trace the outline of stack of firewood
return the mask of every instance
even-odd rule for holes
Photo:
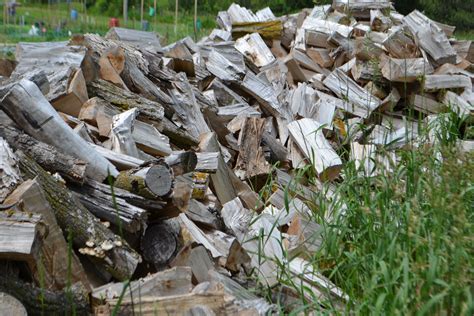
[[[368,177],[373,176],[375,163],[382,163],[388,172],[397,160],[396,149],[435,142],[434,138],[423,139],[418,130],[450,110],[469,122],[474,110],[473,79],[474,43],[453,39],[454,27],[437,23],[416,10],[405,17],[394,10],[390,1],[334,1],[333,5],[319,6],[291,15],[276,18],[268,7],[255,13],[234,3],[216,16],[219,28],[197,43],[189,37],[164,47],[154,33],[114,28],[103,37],[93,34],[77,35],[67,42],[18,44],[14,64],[2,60],[0,96],[0,257],[1,261],[0,290],[17,298],[30,313],[65,313],[73,306],[78,313],[109,314],[116,308],[124,314],[136,312],[193,315],[266,314],[275,307],[247,289],[258,283],[278,289],[274,296],[294,308],[299,293],[279,284],[279,270],[282,266],[308,291],[307,298],[343,307],[349,297],[306,260],[321,247],[320,226],[309,217],[319,209],[314,194],[324,189],[328,200],[337,199],[336,189],[344,165],[352,159]],[[324,217],[328,222],[345,211],[343,202]],[[459,141],[464,150],[473,150],[473,141]]]

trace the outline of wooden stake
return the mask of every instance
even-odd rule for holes
[[[197,43],[198,38],[197,40],[197,30],[198,32],[197,27],[197,2],[199,1],[195,0],[194,1],[194,39]]]
[[[123,0],[123,14],[124,24],[126,25],[124,25],[125,27],[128,22],[128,0]],[[85,9],[85,5],[84,3],[84,7]]]
[[[178,12],[178,8],[179,2],[180,1],[176,0],[175,5],[175,16],[174,33],[176,37],[177,34],[177,28]]]

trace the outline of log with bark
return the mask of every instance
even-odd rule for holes
[[[68,181],[74,182],[80,184],[84,183],[87,165],[83,160],[77,159],[69,155],[62,153],[56,148],[41,142],[13,127],[9,126],[0,125],[0,137],[3,137],[11,145],[14,150],[20,150],[31,157],[47,171],[53,173],[57,172]]]
[[[140,110],[139,119],[153,125],[161,132],[167,136],[177,145],[185,149],[198,143],[197,139],[190,135],[184,130],[179,128],[173,123],[164,117],[164,108],[157,103],[135,94],[119,88],[110,83],[100,79],[88,84],[89,96],[97,96],[107,101],[121,111],[124,111],[133,108],[137,108]]]
[[[0,107],[20,126],[31,136],[48,144],[58,147],[65,153],[83,160],[88,163],[87,174],[90,177],[102,181],[109,175],[116,176],[118,172],[115,167],[93,149],[89,144],[76,134],[72,130],[61,118],[51,105],[44,97],[39,89],[33,82],[23,79],[11,89],[9,93],[4,97],[0,103]]]
[[[62,291],[54,291],[38,287],[15,276],[8,273],[2,273],[0,276],[0,290],[11,295],[19,300],[25,307],[29,315],[60,314],[71,314],[75,313],[79,315],[89,313],[90,308],[87,296],[84,293],[83,289],[74,286]]]
[[[63,184],[55,179],[50,175],[29,157],[22,153],[17,151],[20,163],[20,169],[26,178],[32,179],[36,178],[45,194],[46,198],[51,206],[60,227],[67,234],[72,234],[73,242],[74,246],[79,249],[79,252],[86,255],[93,261],[104,267],[111,275],[117,279],[122,280],[130,278],[141,259],[139,255],[120,237],[114,234],[109,230],[83,206]]]
[[[171,170],[167,163],[161,160],[159,160],[148,165],[120,172],[117,177],[114,185],[120,188],[149,199],[166,198],[172,193],[174,178]]]
[[[181,244],[179,236],[180,236],[180,227],[175,219],[171,219],[155,224],[149,226],[146,230],[141,241],[141,250],[143,254],[143,258],[154,266],[157,270],[161,270],[168,265],[169,262],[175,257],[179,250]]]

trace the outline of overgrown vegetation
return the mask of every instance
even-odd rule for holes
[[[328,200],[328,188],[314,194],[312,220],[321,225],[320,238],[322,245],[315,254],[306,254],[314,269],[327,277],[351,298],[344,310],[336,307],[334,303],[307,299],[313,295],[313,290],[305,287],[287,269],[286,265],[279,262],[281,279],[281,284],[294,289],[300,296],[300,310],[306,312],[317,310],[325,314],[394,315],[472,315],[474,311],[473,289],[474,279],[474,153],[461,152],[455,142],[465,135],[465,122],[459,120],[454,113],[446,113],[436,124],[425,128],[421,134],[435,142],[434,146],[428,144],[425,137],[419,147],[398,150],[398,161],[393,161],[389,170],[374,161],[376,167],[370,171],[358,169],[353,161],[347,163],[343,171],[342,181],[338,184],[332,200]],[[344,210],[329,217],[330,210]],[[288,307],[282,304],[281,312]],[[320,304],[326,306],[322,310]]]

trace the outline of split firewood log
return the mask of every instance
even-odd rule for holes
[[[11,148],[6,140],[0,137],[0,170],[2,170],[1,174],[0,183],[0,203],[19,185],[22,180],[21,175],[19,169],[18,159]]]

